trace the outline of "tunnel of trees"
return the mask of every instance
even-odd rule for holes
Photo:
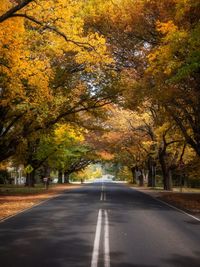
[[[159,183],[166,190],[171,190],[173,185],[200,186],[200,2],[195,0],[66,0],[2,0],[0,8],[0,182],[7,181],[6,169],[10,166],[23,166],[26,174],[26,185],[34,186],[37,177],[50,176],[51,171],[58,173],[58,182],[69,182],[69,177],[84,177],[83,172],[91,173],[92,165],[100,164],[117,179],[123,179],[152,187]],[[100,173],[100,169],[96,168],[96,178]]]

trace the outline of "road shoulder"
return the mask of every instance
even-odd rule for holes
[[[45,201],[58,196],[64,192],[64,191],[81,187],[81,185],[74,185],[70,184],[68,185],[59,185],[52,188],[44,192],[38,194],[22,195],[0,195],[0,222],[5,220],[16,215],[33,207],[40,204]]]
[[[145,187],[136,187],[128,185],[132,188],[143,193],[147,194],[152,197],[160,201],[165,203],[173,208],[177,209],[184,212],[196,217],[196,218],[200,219],[200,194],[198,193],[184,193],[167,191],[152,189]]]

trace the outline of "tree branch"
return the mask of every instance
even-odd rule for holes
[[[88,51],[95,50],[94,46],[91,45],[91,44],[84,42],[75,41],[71,39],[70,39],[62,32],[58,29],[52,26],[45,24],[42,22],[33,17],[26,14],[12,14],[10,17],[10,18],[15,17],[20,17],[25,18],[38,25],[42,27],[43,27],[44,31],[46,29],[51,31],[62,37],[67,42],[69,42],[75,44],[77,46],[82,47]]]
[[[29,4],[35,0],[25,0],[23,1],[17,5],[7,11],[7,12],[0,16],[0,23],[1,23],[10,18],[18,11],[22,9]]]

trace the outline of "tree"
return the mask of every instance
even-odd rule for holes
[[[167,112],[179,127],[187,143],[200,155],[199,147],[200,137],[199,127],[200,123],[199,112],[199,98],[200,100],[199,91],[199,28],[200,26],[198,20],[194,19],[190,20],[193,16],[191,12],[197,12],[200,6],[189,0],[188,5],[188,9],[183,9],[183,15],[179,16],[179,18],[176,22],[171,21],[164,23],[158,23],[158,30],[164,35],[160,46],[149,55],[149,60],[150,64],[149,71],[153,77],[155,92],[162,86],[163,90],[167,90],[160,100]],[[186,24],[180,24],[183,20],[184,17]],[[177,10],[177,16],[181,12]],[[189,14],[187,18],[185,13]],[[174,97],[176,94],[176,100]]]
[[[64,119],[71,121],[76,113],[93,110],[107,104],[109,95],[107,91],[102,87],[95,94],[91,92],[91,89],[86,79],[89,74],[99,70],[104,65],[113,61],[106,49],[104,38],[97,33],[93,32],[83,32],[84,22],[81,11],[83,2],[63,1],[51,2],[53,1],[24,1],[16,2],[5,1],[3,6],[1,6],[0,27],[0,31],[1,45],[0,49],[2,57],[0,67],[1,78],[0,82],[1,90],[1,119],[0,130],[1,134],[0,141],[1,155],[0,159],[1,161],[13,155],[18,147],[28,138],[32,139],[36,132],[39,134],[43,131],[50,131],[54,124]]]

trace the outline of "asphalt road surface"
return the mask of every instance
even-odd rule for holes
[[[163,267],[168,266],[195,267],[200,266],[200,221],[188,216],[144,194],[120,184],[110,183],[95,183],[67,191],[62,195],[0,223],[0,267],[137,267]]]

